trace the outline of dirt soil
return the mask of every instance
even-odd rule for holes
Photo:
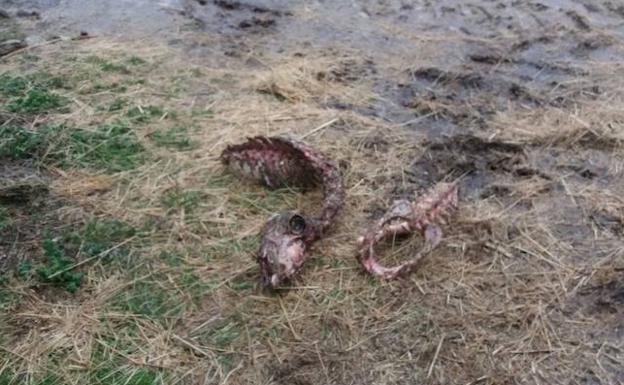
[[[127,314],[136,324],[135,347],[113,349],[128,367],[155,370],[185,383],[340,384],[624,384],[624,4],[617,0],[469,1],[356,0],[352,1],[208,0],[120,1],[10,0],[0,5],[20,27],[30,47],[4,59],[0,72],[15,70],[20,53],[35,53],[52,63],[63,55],[92,55],[113,50],[153,58],[154,70],[145,76],[154,82],[192,70],[199,73],[155,91],[147,85],[134,96],[146,103],[156,97],[182,110],[203,106],[215,116],[197,119],[199,148],[187,153],[165,154],[159,170],[144,165],[134,179],[124,173],[107,192],[74,204],[82,210],[108,213],[128,221],[163,216],[154,196],[172,188],[203,190],[209,196],[196,209],[197,223],[182,211],[172,222],[161,221],[137,251],[145,259],[174,243],[204,282],[223,281],[204,294],[194,309],[162,322]],[[229,179],[225,185],[205,182],[223,174],[216,157],[225,146],[255,134],[285,134],[301,137],[342,163],[348,193],[346,210],[333,233],[315,246],[315,256],[298,281],[278,295],[265,294],[257,287],[258,273],[249,256],[258,244],[237,244],[256,232],[273,210],[249,204],[248,195],[263,201],[276,198],[262,189]],[[415,196],[438,182],[460,177],[460,211],[446,223],[443,243],[411,278],[379,283],[364,276],[353,258],[353,240],[396,199]],[[29,294],[0,344],[18,364],[12,370],[33,377],[56,366],[55,360],[33,363],[29,348],[50,331],[59,306],[90,314],[83,328],[94,342],[119,313],[104,315],[90,308],[94,300],[87,291],[56,306],[44,292],[22,287]],[[0,182],[32,178],[50,185],[47,221],[67,203],[68,195],[57,197],[64,173],[28,164],[1,164]],[[11,233],[0,239],[0,261],[21,261],[41,235],[41,225],[30,231],[27,217],[37,206],[21,203],[8,211],[23,221],[25,240]],[[276,208],[314,209],[317,200],[288,191]],[[227,258],[200,259],[201,247],[213,247],[224,239],[232,245]],[[61,377],[73,383],[83,383],[87,357]],[[232,327],[237,330],[221,344],[207,337]],[[91,293],[107,289],[105,278],[90,279]],[[408,243],[387,258],[404,258],[413,244]],[[161,95],[173,89],[180,93],[169,99]],[[101,277],[102,270],[93,268],[86,273]],[[71,40],[82,33],[92,39]],[[231,282],[254,285],[233,288]],[[0,373],[12,365],[0,363]]]

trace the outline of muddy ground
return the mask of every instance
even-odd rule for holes
[[[403,383],[477,384],[624,384],[624,3],[617,1],[260,1],[246,0],[81,1],[79,5],[69,0],[6,0],[2,7],[8,17],[0,19],[5,32],[30,47],[6,56],[2,71],[17,70],[14,60],[22,54],[37,54],[49,59],[85,49],[92,54],[107,41],[117,49],[144,55],[148,45],[167,53],[158,59],[163,69],[209,71],[211,80],[198,79],[177,96],[176,104],[214,106],[215,120],[201,121],[205,138],[189,157],[175,155],[166,167],[179,163],[206,178],[212,178],[219,170],[215,158],[225,144],[259,133],[305,135],[327,121],[336,121],[307,138],[343,164],[350,202],[336,233],[320,246],[315,266],[305,271],[301,289],[286,292],[282,297],[264,296],[256,286],[235,292],[220,288],[200,300],[200,307],[163,326],[161,330],[187,336],[182,344],[192,352],[152,364],[142,362],[140,342],[137,350],[119,354],[130,368],[148,367],[190,383]],[[394,198],[412,197],[440,181],[461,177],[461,208],[455,220],[450,219],[445,243],[414,277],[385,285],[364,278],[354,263],[350,242]],[[33,181],[38,188],[31,202],[2,201],[21,226],[0,233],[0,261],[12,270],[28,253],[36,253],[44,222],[53,226],[75,226],[76,216],[61,207],[74,204],[67,195],[54,196],[65,173],[28,163],[6,162],[0,166],[0,187]],[[174,229],[182,245],[192,247],[228,233],[222,228],[227,219],[238,221],[236,199],[222,207],[205,203],[199,215],[213,216],[224,207],[233,211],[202,230]],[[35,343],[36,323],[19,323],[29,316],[18,317],[0,342],[8,353],[18,351],[26,334]],[[234,338],[212,351],[211,340],[193,339],[193,332],[215,324],[216,331],[234,324],[247,339]],[[27,372],[34,384],[38,374],[56,365],[15,364],[11,373]],[[146,191],[126,203],[148,216],[158,216],[136,202],[153,202]],[[204,273],[206,281],[226,272],[240,279],[240,265]],[[151,356],[169,354],[179,341],[159,341]],[[310,208],[296,195],[283,198],[281,210],[294,203],[299,207]],[[108,188],[102,201],[135,195]],[[51,300],[49,292],[28,294],[39,299],[21,307]],[[88,302],[84,295],[63,299],[66,306]],[[182,177],[181,187],[213,188]],[[155,225],[154,233],[165,238],[167,223]],[[43,222],[32,224],[33,210],[43,212]],[[83,379],[71,371],[63,379],[80,383]],[[252,301],[255,311],[236,306],[240,301]],[[257,282],[257,274],[244,271],[242,279]],[[266,210],[250,214],[254,222],[267,216]],[[278,335],[262,336],[263,328],[277,328]],[[219,192],[241,189],[234,180]],[[158,193],[156,182],[140,189]],[[121,217],[123,202],[110,211]],[[56,225],[59,209],[66,224]],[[219,348],[229,353],[223,365]],[[127,174],[119,185],[129,186]]]

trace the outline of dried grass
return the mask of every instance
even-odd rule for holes
[[[122,97],[135,106],[160,105],[177,115],[180,122],[197,127],[188,134],[198,144],[197,149],[181,152],[158,149],[149,141],[149,134],[170,124],[165,116],[134,129],[155,158],[135,170],[104,176],[71,169],[54,173],[53,192],[63,197],[72,210],[116,218],[138,226],[148,222],[154,224],[131,250],[137,266],[125,271],[97,261],[82,267],[88,279],[75,297],[13,280],[5,289],[20,298],[18,306],[3,316],[0,374],[33,384],[50,373],[66,384],[106,381],[98,374],[106,364],[125,375],[124,382],[110,373],[108,381],[123,383],[143,369],[157,373],[165,383],[377,383],[485,384],[522,383],[620,383],[624,364],[621,300],[624,253],[621,243],[622,214],[621,95],[586,104],[574,110],[546,107],[542,110],[500,112],[489,137],[531,145],[531,152],[561,149],[560,163],[580,161],[579,154],[608,147],[604,183],[562,174],[557,179],[500,177],[509,193],[489,198],[465,198],[449,226],[442,246],[435,250],[416,273],[403,281],[377,282],[364,275],[355,262],[353,241],[379,209],[386,208],[397,190],[418,190],[406,175],[414,161],[428,152],[420,138],[379,119],[326,106],[333,98],[356,106],[376,96],[363,80],[344,83],[319,79],[317,73],[342,64],[327,57],[311,60],[295,58],[269,70],[242,71],[191,64],[178,52],[158,44],[133,44],[95,39],[36,50],[50,73],[72,73],[64,58],[75,57],[77,63],[94,54],[113,61],[130,51],[149,63],[134,74],[146,80],[121,91],[79,92],[92,86],[93,78],[86,78],[62,95],[73,100],[71,113],[49,117],[54,122],[86,126],[110,122],[115,118],[96,109]],[[296,282],[272,296],[257,289],[258,272],[251,257],[257,246],[256,234],[270,213],[280,209],[316,210],[319,193],[304,196],[294,191],[269,192],[223,173],[216,157],[226,144],[239,142],[248,135],[285,133],[301,137],[346,165],[347,205],[333,232],[315,246],[312,259]],[[165,308],[144,315],[118,304],[124,293],[146,294],[152,291],[164,297]],[[200,191],[202,197],[195,205],[166,207],[162,199],[173,191]],[[589,211],[603,212],[621,222],[608,228],[591,225]],[[416,246],[415,240],[396,249],[396,259]],[[175,255],[176,263],[167,263],[162,254]],[[106,82],[122,81],[125,77],[112,74]],[[211,111],[211,115],[193,114],[193,110]],[[313,130],[329,121],[335,122],[322,130]],[[0,70],[12,69],[13,61],[1,66]],[[181,307],[170,315],[168,307]]]

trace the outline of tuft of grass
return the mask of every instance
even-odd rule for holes
[[[33,265],[31,260],[30,259],[26,259],[26,260],[21,261],[17,268],[17,272],[20,278],[24,280],[28,280],[30,279],[32,275]]]
[[[30,84],[29,80],[25,77],[21,76],[12,76],[7,73],[0,75],[0,93],[4,96],[20,96],[28,89]]]
[[[64,237],[67,246],[86,255],[92,257],[102,253],[138,234],[136,228],[122,221],[106,219],[95,219],[90,221],[80,230],[69,234]],[[127,249],[123,247],[119,247],[107,253],[103,260],[112,260],[120,258],[127,253]]]
[[[166,250],[162,250],[159,255],[159,259],[161,260],[170,267],[178,267],[182,265],[183,263],[184,258],[179,252]]]
[[[19,59],[21,63],[32,63],[37,62],[41,60],[41,57],[38,56],[34,54],[28,53],[22,53],[24,54],[20,55]]]
[[[24,33],[20,29],[18,24],[14,20],[10,19],[0,19],[0,41],[10,40],[14,39],[21,40],[25,38]]]
[[[124,64],[117,62],[111,61],[95,55],[91,55],[84,60],[88,63],[96,65],[101,71],[106,72],[114,72],[124,74],[131,74],[130,70]]]
[[[226,319],[222,324],[216,327],[204,336],[199,338],[199,340],[204,340],[210,344],[216,346],[220,348],[226,348],[232,344],[237,340],[242,333],[241,329],[241,325],[236,320]]]
[[[53,92],[47,90],[37,89],[28,90],[25,95],[14,99],[7,103],[7,109],[12,112],[19,113],[40,113],[52,111],[58,111],[67,104],[66,99]]]
[[[161,281],[151,280],[153,281],[141,280],[136,282],[130,287],[118,295],[114,302],[113,307],[118,310],[131,313],[135,315],[148,317],[154,319],[163,319],[180,315],[185,306],[184,302],[179,298],[179,293],[172,288],[166,287],[166,277]]]
[[[129,353],[137,348],[127,340],[132,340],[136,332],[135,328],[127,328],[123,327],[112,337],[102,337],[93,351],[91,355],[91,365],[84,382],[89,384],[114,385],[155,385],[164,383],[164,374],[159,371],[145,367],[129,365],[126,359],[124,353],[121,357],[120,352]]]
[[[27,382],[20,381],[19,378],[22,376],[19,376],[14,373],[2,373],[0,376],[0,385],[18,385],[26,383],[36,385],[61,385],[64,383],[58,376],[49,373],[41,377],[36,378],[32,378]]]
[[[128,103],[126,99],[122,98],[117,98],[108,106],[107,111],[110,112],[114,112],[121,111]]]
[[[8,125],[4,126],[0,126],[0,158],[19,159],[23,159],[33,157],[36,153],[40,152],[45,145],[46,141],[46,131],[45,127],[38,130],[33,131],[21,126],[13,125]]]
[[[162,107],[150,105],[146,106],[137,106],[130,108],[126,114],[132,123],[146,123],[151,121],[156,118],[161,118],[165,116],[165,112]]]
[[[80,90],[79,93],[85,95],[102,92],[122,93],[128,91],[128,84],[116,81],[109,82],[105,82],[95,81],[85,88]]]
[[[43,245],[44,254],[47,260],[47,264],[38,268],[37,272],[40,278],[43,282],[50,283],[63,288],[72,293],[77,291],[82,282],[83,274],[79,272],[67,271],[68,268],[74,264],[74,260],[65,255],[64,249],[53,240],[48,238],[44,240]]]
[[[176,126],[166,130],[153,132],[149,137],[157,146],[164,147],[180,151],[188,151],[197,148],[198,143],[192,140],[188,136],[188,129],[184,126]]]
[[[183,209],[187,212],[191,211],[198,206],[201,200],[205,195],[202,191],[192,190],[185,191],[178,188],[174,188],[165,192],[165,193],[162,199],[163,204],[167,207],[170,211]]]
[[[100,169],[110,172],[116,172],[134,169],[144,161],[144,148],[139,142],[135,134],[127,125],[117,123],[98,127],[94,130],[73,129],[69,136],[69,142],[64,149],[58,149],[65,152],[65,163],[69,162],[88,168]]]
[[[60,75],[48,72],[43,71],[41,72],[37,72],[30,74],[24,76],[30,87],[30,88],[53,89],[71,89],[71,78],[64,75]]]
[[[147,64],[147,61],[137,56],[134,56],[134,55],[130,57],[125,61],[129,64],[135,66],[143,65]]]
[[[208,291],[212,290],[212,286],[208,283],[204,282],[192,269],[180,269],[183,270],[179,276],[175,280],[176,284],[183,289],[185,293],[187,293],[191,301],[190,305],[196,306],[200,304],[202,300],[205,296]]]
[[[161,373],[144,368],[134,368],[123,365],[111,363],[106,363],[100,365],[89,374],[89,384],[114,385],[155,385],[164,384]]]
[[[21,76],[13,76],[9,74],[4,74],[0,75],[0,94],[6,99],[5,103],[7,110],[17,113],[31,114],[38,113],[64,111],[64,108],[67,104],[67,99],[52,91],[52,89],[67,88],[67,79],[61,76],[57,76],[44,72]]]
[[[116,72],[124,74],[129,74],[130,70],[124,65],[117,63],[107,62],[105,62],[100,65],[101,70],[107,72]]]
[[[36,158],[45,154],[43,161],[54,165],[71,167],[76,166],[112,172],[126,171],[137,167],[143,162],[145,150],[134,133],[128,126],[119,123],[100,126],[93,130],[58,126],[43,125],[32,130],[19,126],[14,125],[0,126],[0,158],[20,159],[31,158]]]
[[[1,206],[0,207],[0,231],[2,231],[10,227],[12,222],[8,211],[5,207]]]
[[[254,288],[255,284],[251,281],[249,281],[246,276],[244,279],[237,279],[233,280],[228,283],[228,287],[236,291],[243,291],[248,290]]]
[[[123,241],[137,234],[136,228],[124,222],[117,220],[95,220],[88,223],[82,233],[83,251],[87,254],[92,256],[98,254]]]

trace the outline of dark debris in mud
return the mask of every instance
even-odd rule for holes
[[[580,290],[577,297],[569,304],[569,311],[574,311],[573,309],[579,309],[588,314],[601,314],[611,317],[604,320],[610,323],[612,327],[611,331],[607,330],[596,330],[596,334],[606,334],[612,338],[618,338],[624,335],[624,266],[615,266],[614,268],[599,271],[591,278],[590,283]]]
[[[317,72],[316,75],[317,80],[323,81],[343,83],[347,84],[359,81],[360,80],[373,78],[378,74],[374,61],[370,59],[366,59],[362,61],[353,59],[348,59],[342,61],[326,70]]]
[[[470,70],[461,72],[446,71],[433,67],[424,67],[409,72],[410,81],[398,84],[397,102],[404,107],[414,109],[420,114],[435,114],[450,119],[455,123],[464,123],[469,120],[484,128],[487,124],[487,120],[495,113],[507,110],[511,103],[517,103],[519,108],[539,107],[546,101],[518,82],[508,79],[505,75],[494,73],[486,74],[482,72]]]
[[[575,24],[578,29],[585,31],[589,31],[592,29],[587,18],[581,15],[575,11],[574,10],[570,10],[566,12],[566,16],[570,17]]]
[[[292,15],[291,12],[274,9],[250,2],[243,2],[227,0],[222,0],[206,1],[202,0],[197,2],[200,7],[188,12],[193,19],[200,23],[205,29],[216,29],[219,33],[231,35],[250,34],[261,34],[269,32],[274,32],[279,20],[284,17]],[[229,55],[236,57],[237,53]]]
[[[237,11],[246,10],[255,13],[263,14],[267,13],[277,17],[282,16],[282,12],[264,7],[260,6],[236,1],[224,0],[214,0],[214,4],[218,7],[225,10],[230,11]]]
[[[458,135],[453,137],[425,143],[425,153],[412,164],[408,173],[408,180],[420,189],[425,189],[441,180],[452,180],[459,178],[465,194],[482,198],[493,195],[504,194],[508,192],[505,187],[496,183],[507,182],[514,178],[518,179],[529,178],[536,176],[546,179],[551,179],[542,172],[530,166],[527,162],[526,148],[519,144],[497,141],[489,141],[472,135]]]
[[[23,182],[2,186],[0,186],[0,203],[7,204],[23,204],[34,200],[48,192],[48,187],[42,183]]]

